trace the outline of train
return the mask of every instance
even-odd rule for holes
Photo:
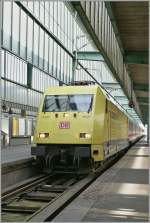
[[[143,128],[126,115],[127,114],[117,107],[109,95],[105,91],[105,90],[98,85],[87,84],[83,85],[75,85],[51,87],[45,90],[39,107],[36,126],[33,141],[34,145],[31,149],[31,153],[46,171],[70,172],[87,171],[94,171],[105,162],[118,154],[143,135]]]

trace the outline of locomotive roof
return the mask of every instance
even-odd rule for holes
[[[79,94],[83,93],[84,94],[88,94],[92,93],[92,94],[96,93],[97,89],[100,88],[98,85],[88,85],[82,86],[76,85],[74,86],[62,86],[50,87],[45,90],[44,94]]]

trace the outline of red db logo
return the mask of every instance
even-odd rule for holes
[[[69,129],[70,127],[70,122],[66,121],[61,121],[59,125],[59,128],[62,129]]]

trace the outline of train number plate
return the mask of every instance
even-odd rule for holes
[[[59,128],[62,129],[69,129],[70,127],[70,122],[66,121],[61,121],[59,124]]]

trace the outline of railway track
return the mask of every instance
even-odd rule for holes
[[[76,176],[70,175],[63,175],[59,174],[59,177],[56,173],[52,175],[45,175],[41,176],[36,179],[32,180],[30,183],[26,183],[23,185],[6,192],[2,194],[2,221],[8,222],[9,221],[13,222],[18,221],[29,221],[34,216],[46,207],[51,204],[55,201],[60,197],[67,193],[76,183],[81,181],[85,176],[78,176],[78,179]]]
[[[2,209],[1,214],[3,222],[24,222],[28,221],[37,222],[50,221],[70,202],[91,183],[107,168],[115,162],[114,160],[110,160],[107,164],[103,165],[97,172],[97,174],[81,175],[75,176],[77,175],[67,174],[63,175],[59,174],[48,175],[44,175],[32,180],[31,182],[28,182],[23,185],[8,191],[2,194]]]
[[[7,222],[27,222],[25,221],[38,222],[51,221],[63,208],[77,196],[108,168],[111,166],[124,155],[125,151],[112,158],[105,163],[97,170],[95,174],[92,173],[88,175],[78,175],[78,176],[71,174],[58,174],[44,175],[32,180],[32,181],[6,192],[2,196],[2,212],[1,210],[2,221]],[[126,151],[129,149],[127,147]]]

